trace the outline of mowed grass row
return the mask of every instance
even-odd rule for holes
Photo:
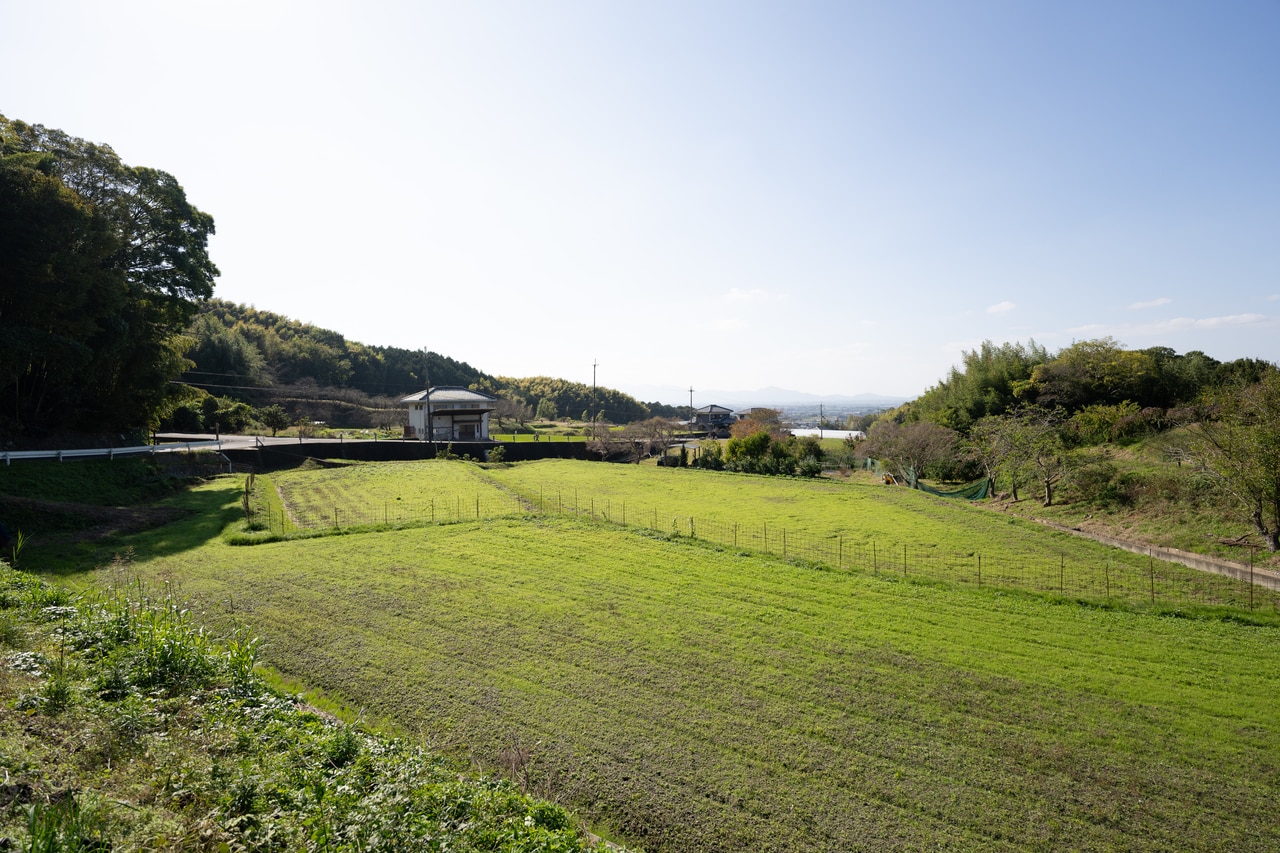
[[[264,519],[274,529],[335,527],[379,524],[446,523],[516,514],[525,509],[520,499],[482,476],[481,469],[472,464],[440,459],[414,462],[360,463],[280,471],[264,479],[264,485],[278,490],[284,509],[283,517]]]
[[[1005,586],[1100,601],[1123,601],[1177,607],[1189,604],[1222,605],[1273,613],[1280,611],[1280,593],[1265,587],[1125,552],[1015,517],[906,489],[868,483],[789,479],[700,471],[555,460],[483,469],[470,463],[435,461],[423,463],[376,463],[274,474],[290,518],[302,526],[332,527],[411,522],[438,523],[519,515],[531,511],[586,516],[780,556],[873,572],[927,578],[975,586]]]
[[[147,578],[176,580],[217,619],[251,624],[266,639],[269,662],[294,677],[514,775],[652,850],[1239,850],[1280,848],[1280,826],[1271,818],[1280,756],[1274,698],[1280,685],[1280,629],[1081,608],[987,590],[958,591],[862,574],[820,571],[687,540],[674,541],[568,518],[529,518],[233,547],[215,541],[197,550],[148,561],[142,540],[137,567]]]

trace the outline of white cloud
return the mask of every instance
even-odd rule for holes
[[[1172,300],[1165,297],[1161,297],[1153,300],[1138,302],[1131,304],[1128,308],[1135,310],[1150,308],[1170,304]]]
[[[1280,301],[1280,293],[1276,293],[1278,294],[1273,294],[1267,297],[1267,301]]]
[[[1203,318],[1192,321],[1196,328],[1214,328],[1226,326],[1236,326],[1249,325],[1261,322],[1267,319],[1265,315],[1257,314],[1239,314],[1221,317]]]
[[[992,314],[1005,314],[1015,309],[1016,305],[1010,301],[1002,301],[1002,302],[989,306],[986,310],[987,313]]]
[[[1132,337],[1158,336],[1166,333],[1251,326],[1263,323],[1268,319],[1266,315],[1250,313],[1224,316],[1199,318],[1181,317],[1141,324],[1127,323],[1107,325],[1099,324],[1090,324],[1070,328],[1065,331],[1078,339],[1095,338],[1110,336],[1122,341]]]

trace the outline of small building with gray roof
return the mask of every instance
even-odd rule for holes
[[[483,392],[474,391],[458,386],[438,386],[400,398],[399,402],[409,406],[409,420],[406,430],[406,437],[422,440],[445,441],[489,441],[489,418],[498,398]]]

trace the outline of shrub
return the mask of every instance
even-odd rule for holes
[[[709,470],[723,470],[725,465],[722,448],[719,440],[710,440],[701,445],[698,457],[694,462],[697,467]]]
[[[813,478],[820,476],[823,470],[822,462],[812,456],[806,456],[799,463],[797,469],[798,475],[802,477]]]
[[[1110,505],[1129,502],[1127,498],[1115,484],[1117,470],[1114,464],[1104,461],[1094,461],[1076,470],[1071,480],[1070,487],[1076,499],[1101,505]]]

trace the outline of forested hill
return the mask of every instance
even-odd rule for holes
[[[243,391],[304,382],[318,386],[355,389],[372,397],[397,396],[421,390],[429,384],[489,387],[494,378],[468,364],[434,353],[391,347],[370,346],[345,339],[344,335],[274,313],[214,298],[206,302],[188,331],[196,342],[187,355],[197,365],[182,377],[186,383],[217,394],[221,391]]]
[[[590,419],[593,411],[602,420],[619,423],[642,420],[666,407],[643,403],[619,391],[550,377],[495,377],[468,364],[434,352],[368,345],[346,339],[342,334],[270,312],[213,298],[205,303],[187,332],[195,342],[187,355],[196,365],[183,376],[182,381],[211,395],[246,400],[253,403],[281,402],[287,409],[328,396],[370,408],[387,409],[397,397],[431,386],[456,385],[490,392],[505,400],[504,415],[523,420],[531,417]],[[352,391],[368,399],[352,400]]]
[[[1077,342],[1053,354],[1034,342],[997,345],[988,340],[977,350],[963,352],[962,365],[953,368],[948,376],[891,414],[895,421],[927,421],[965,433],[981,418],[1000,415],[1028,405],[1061,410],[1066,416],[1101,407],[1127,407],[1136,412],[1160,412],[1195,403],[1208,390],[1257,383],[1276,366],[1262,359],[1242,358],[1224,363],[1197,350],[1180,355],[1166,346],[1129,350],[1110,337]]]

